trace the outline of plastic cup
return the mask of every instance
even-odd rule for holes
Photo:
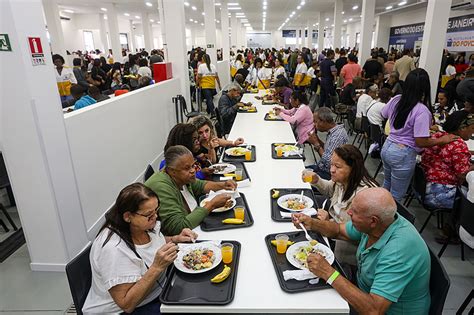
[[[233,258],[233,244],[229,243],[223,243],[221,245],[222,261],[226,264],[228,264],[232,262]]]
[[[235,177],[236,181],[241,181],[243,176],[243,169],[239,168],[238,167],[235,171]]]
[[[289,238],[288,235],[284,234],[279,234],[275,237],[277,248],[277,253],[282,254],[284,254],[286,251],[288,243]]]
[[[276,147],[277,157],[282,157],[283,153],[283,148],[280,146],[278,146]]]
[[[234,215],[236,219],[240,219],[243,220],[245,219],[245,212],[244,208],[240,206],[236,206],[235,208],[234,206]]]
[[[252,154],[251,150],[249,150],[245,152],[245,160],[247,161],[251,160]]]
[[[313,171],[311,170],[304,170],[303,173],[303,182],[307,183],[311,183],[312,182],[313,176],[311,172]]]

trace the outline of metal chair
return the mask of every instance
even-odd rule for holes
[[[146,182],[155,172],[153,168],[149,163],[144,174],[144,182]]]
[[[191,112],[188,111],[185,98],[181,95],[177,95],[177,96],[172,98],[172,100],[175,104],[176,110],[176,114],[177,122],[184,122],[184,117],[188,118],[187,119],[186,121],[194,117],[201,115],[200,111],[195,111],[191,103]]]
[[[445,302],[449,290],[450,284],[450,280],[448,275],[445,269],[440,260],[432,251],[428,246],[431,262],[430,286],[431,303],[429,313],[431,315],[442,315]]]
[[[381,127],[379,125],[373,124],[369,124],[369,128],[370,132],[369,133],[370,137],[370,141],[373,143],[378,143],[379,145],[380,150],[381,150],[384,144],[386,138],[382,131]],[[375,179],[383,166],[383,163],[380,156],[380,161],[375,173],[373,177]],[[365,157],[364,160],[366,159],[368,154],[368,149]]]
[[[10,203],[10,206],[14,206],[16,205],[15,201],[11,187],[5,163],[3,157],[3,155],[0,151],[0,189],[6,188]],[[0,210],[4,215],[14,230],[17,232],[18,228],[5,208],[3,204],[0,203]],[[0,219],[0,225],[4,228],[7,233],[9,230],[4,221]]]
[[[397,209],[397,213],[399,214],[406,219],[411,223],[414,225],[414,224],[416,217],[413,213],[412,213],[402,204],[397,201],[396,200]]]
[[[71,293],[76,310],[78,315],[82,315],[82,308],[83,306],[91,286],[92,280],[92,274],[90,262],[89,258],[91,247],[90,245],[80,253],[71,261],[66,265],[66,273]]]

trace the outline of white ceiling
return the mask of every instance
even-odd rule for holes
[[[334,22],[334,0],[304,0],[305,4],[297,11],[297,7],[303,0],[266,0],[267,4],[265,30],[277,30],[294,10],[294,16],[285,24],[284,28],[306,27],[308,22],[315,24],[319,22],[317,13],[322,12],[324,25],[330,27]],[[140,19],[134,16],[140,16],[140,12],[148,12],[156,24],[159,19],[156,0],[58,0],[62,15],[69,16],[73,14],[91,14],[106,13],[100,10],[106,4],[115,3],[120,17],[127,19],[133,19],[137,23],[141,23]],[[263,4],[264,0],[228,0],[228,2],[238,3],[241,10],[228,10],[233,13],[242,12],[254,30],[262,30]],[[200,28],[204,21],[202,0],[184,0],[190,5],[185,7],[186,21],[187,27],[192,26]],[[343,25],[360,19],[362,0],[343,0]],[[393,10],[407,8],[425,0],[406,0],[406,4],[402,6],[397,5],[403,0],[376,0],[376,14],[387,12],[386,7],[393,6]],[[216,5],[216,21],[220,22],[220,6]],[[71,14],[63,11],[68,9],[75,12]],[[145,2],[150,2],[152,7],[147,6]],[[357,9],[353,10],[354,5],[358,5]],[[126,12],[130,16],[123,16]],[[219,4],[221,0],[215,0]]]

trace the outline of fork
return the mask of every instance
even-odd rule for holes
[[[306,239],[310,242],[316,241],[310,237],[306,229],[302,223],[300,221],[299,226],[301,227],[305,234]]]

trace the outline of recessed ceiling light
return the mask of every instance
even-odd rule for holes
[[[74,13],[74,11],[69,9],[65,9],[67,10],[64,10],[64,12],[69,13]]]
[[[331,27],[334,27],[334,24],[332,24]]]
[[[128,13],[124,13],[124,16],[130,16],[130,14]]]
[[[140,19],[140,16],[135,16],[136,19]]]
[[[204,23],[201,23],[201,26],[204,26]]]
[[[191,18],[188,20],[191,22],[195,21]]]
[[[390,10],[394,7],[390,5],[391,6],[388,6],[384,9],[389,10]]]
[[[347,23],[347,20],[343,20],[344,23]]]
[[[220,21],[218,20],[215,21],[218,23],[220,23]]]
[[[329,21],[331,19],[327,18],[326,17],[325,21]]]
[[[317,26],[319,26],[319,23],[316,23]]]
[[[239,7],[229,7],[228,10],[241,10],[241,8]]]
[[[240,5],[236,2],[231,2],[226,5],[230,6],[236,6]]]
[[[300,5],[303,6],[305,5],[305,1],[301,1]]]
[[[101,8],[102,11],[106,12],[107,10],[107,8]]]
[[[353,19],[354,18],[349,18],[349,21],[352,21]]]
[[[403,1],[399,3],[398,2],[398,6],[402,6],[406,4],[407,2],[408,1]]]
[[[263,10],[266,10],[267,8],[267,6],[265,4],[263,7]]]
[[[221,6],[221,3],[215,3],[215,6]]]
[[[145,2],[146,6],[151,7],[154,5],[150,2],[146,2],[146,4]]]
[[[299,4],[297,7],[297,10],[301,9],[301,6]]]
[[[353,10],[357,10],[358,9],[358,5],[354,5],[352,8]]]
[[[185,7],[186,6],[190,6],[189,2],[184,2]]]
[[[198,9],[194,6],[192,6],[192,10],[196,11]]]
[[[104,20],[107,20],[108,19],[106,15],[104,15]]]
[[[156,22],[152,19],[148,20],[152,23]]]
[[[202,12],[202,15],[205,16],[205,12]]]

